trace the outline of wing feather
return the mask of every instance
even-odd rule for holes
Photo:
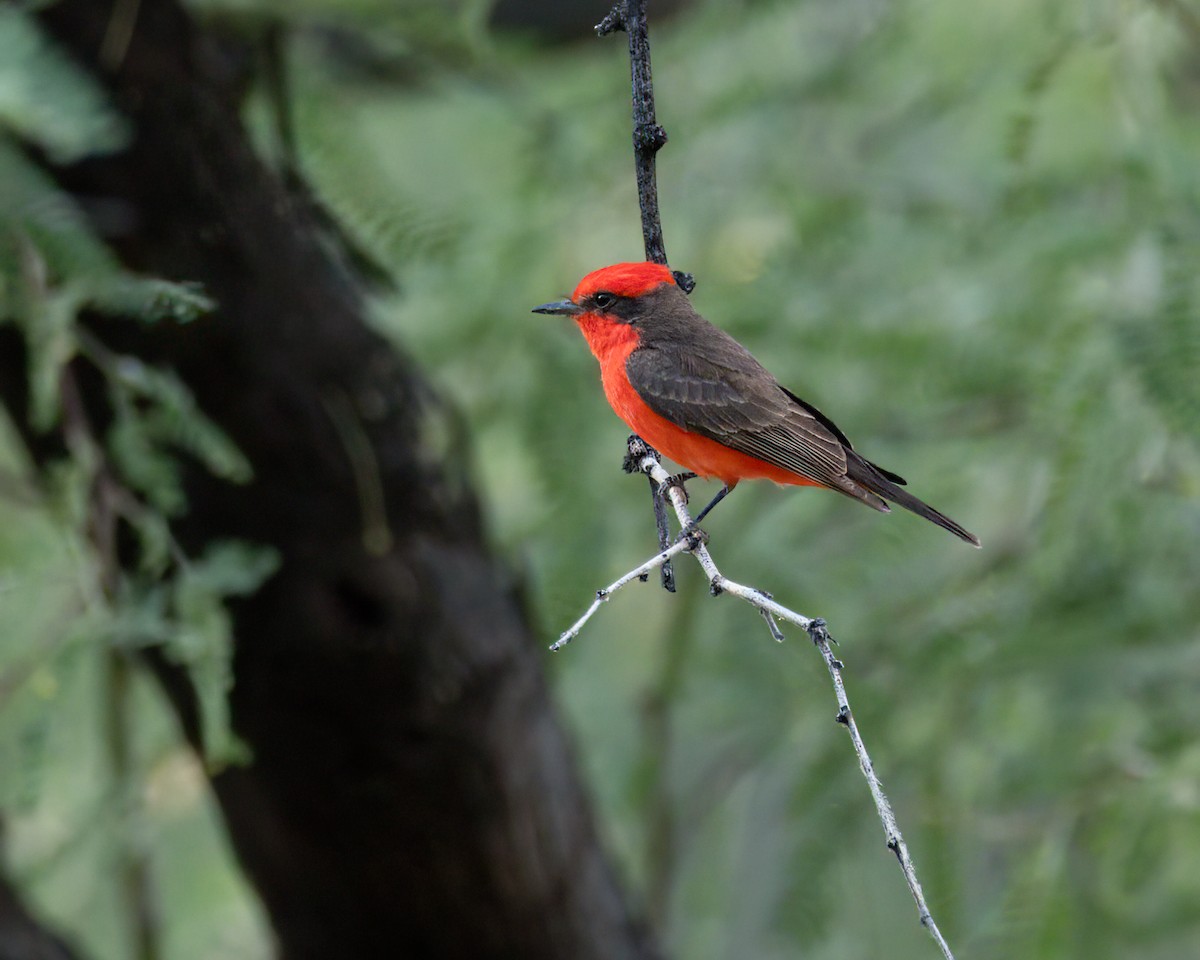
[[[626,371],[636,392],[654,412],[681,427],[816,482],[842,488],[847,486],[847,455],[841,439],[804,405],[799,404],[740,344],[718,331],[719,337],[703,338],[704,345],[686,350],[671,343],[656,343],[636,349],[626,361]]]

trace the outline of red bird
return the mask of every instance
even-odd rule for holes
[[[666,266],[643,262],[617,264],[594,271],[582,279],[569,299],[537,306],[533,313],[572,315],[600,363],[604,392],[615,413],[659,452],[702,478],[718,478],[725,486],[694,520],[697,524],[740,480],[766,478],[780,484],[823,486],[854,498],[882,512],[890,512],[885,499],[913,512],[978,547],[981,541],[956,522],[900,488],[906,481],[858,455],[843,432],[817,409],[782,386],[739,342],[698,315]]]

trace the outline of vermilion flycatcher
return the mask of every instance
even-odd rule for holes
[[[977,547],[981,542],[959,524],[899,487],[906,481],[858,455],[843,432],[817,409],[782,386],[739,342],[698,315],[666,266],[647,262],[617,264],[592,272],[581,280],[570,299],[540,305],[532,312],[573,316],[600,364],[604,391],[613,410],[639,435],[662,454],[703,478],[718,478],[725,486],[694,520],[698,522],[742,479],[766,478],[781,484],[823,486],[854,498],[882,512],[890,512],[885,499],[920,515]]]

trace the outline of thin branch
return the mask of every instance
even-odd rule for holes
[[[836,642],[827,632],[825,620],[819,618],[812,620],[807,631],[824,658],[832,679],[839,709],[835,720],[847,727],[861,769],[866,780],[886,835],[888,848],[894,852],[918,910],[920,922],[927,929],[946,960],[953,960],[953,955],[930,911],[917,875],[916,870],[901,833],[889,800],[884,793],[852,713],[841,674],[843,664],[832,654],[831,643]]]
[[[683,538],[663,551],[627,573],[607,586],[597,590],[592,604],[574,624],[560,635],[559,639],[550,647],[550,651],[557,651],[574,639],[599,608],[618,590],[634,580],[644,580],[649,573],[665,564],[674,556],[691,548],[691,542]]]
[[[668,140],[665,129],[656,122],[645,0],[621,0],[596,28],[597,35],[603,36],[617,29],[624,30],[628,36],[632,86],[633,142],[636,175],[646,259],[654,263],[667,264],[657,193],[655,170],[655,156]]]
[[[656,120],[645,0],[619,0],[594,30],[600,38],[619,30],[625,31],[629,39],[634,162],[646,260],[667,265],[656,183],[655,156],[667,141],[666,131]],[[657,489],[651,480],[651,490],[660,550],[665,550],[668,545],[668,524],[662,501],[657,495]],[[661,565],[661,583],[668,592],[676,592],[673,571],[669,560]],[[676,281],[689,294],[696,284],[691,275],[677,272]]]
[[[703,531],[696,530],[682,536],[669,547],[597,592],[595,600],[582,616],[550,646],[550,650],[558,651],[577,636],[603,603],[622,587],[645,576],[677,554],[685,552],[693,556],[704,570],[712,596],[729,594],[745,601],[758,610],[765,620],[773,640],[782,641],[783,635],[776,621],[790,622],[806,631],[824,659],[832,681],[838,706],[837,721],[846,727],[885,833],[888,848],[894,852],[918,910],[920,922],[927,929],[946,960],[953,960],[953,954],[932,916],[892,808],[883,790],[852,713],[841,672],[845,665],[832,652],[833,640],[823,619],[811,618],[778,603],[767,592],[730,580],[721,573],[707,548],[707,536]],[[655,482],[659,495],[669,497],[682,530],[692,530],[684,486],[663,468],[656,453],[637,437],[630,437],[627,459]]]

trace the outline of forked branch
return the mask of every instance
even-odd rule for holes
[[[727,594],[743,600],[760,612],[774,640],[781,643],[784,639],[778,621],[794,624],[806,632],[823,657],[833,683],[838,709],[835,719],[848,730],[854,750],[885,832],[887,846],[895,855],[918,910],[920,922],[925,926],[946,960],[953,960],[953,955],[930,911],[891,805],[883,790],[853,715],[842,676],[843,664],[832,652],[833,640],[823,619],[808,617],[776,602],[768,592],[730,580],[721,573],[711,555],[704,532],[698,530],[681,536],[664,550],[597,591],[590,607],[549,648],[556,652],[576,638],[602,605],[616,592],[631,582],[641,580],[679,554],[686,553],[694,557],[703,569],[713,596]],[[692,523],[685,492],[662,465],[656,452],[635,435],[628,439],[628,463],[649,477],[659,496],[669,497],[682,531],[690,530]]]

